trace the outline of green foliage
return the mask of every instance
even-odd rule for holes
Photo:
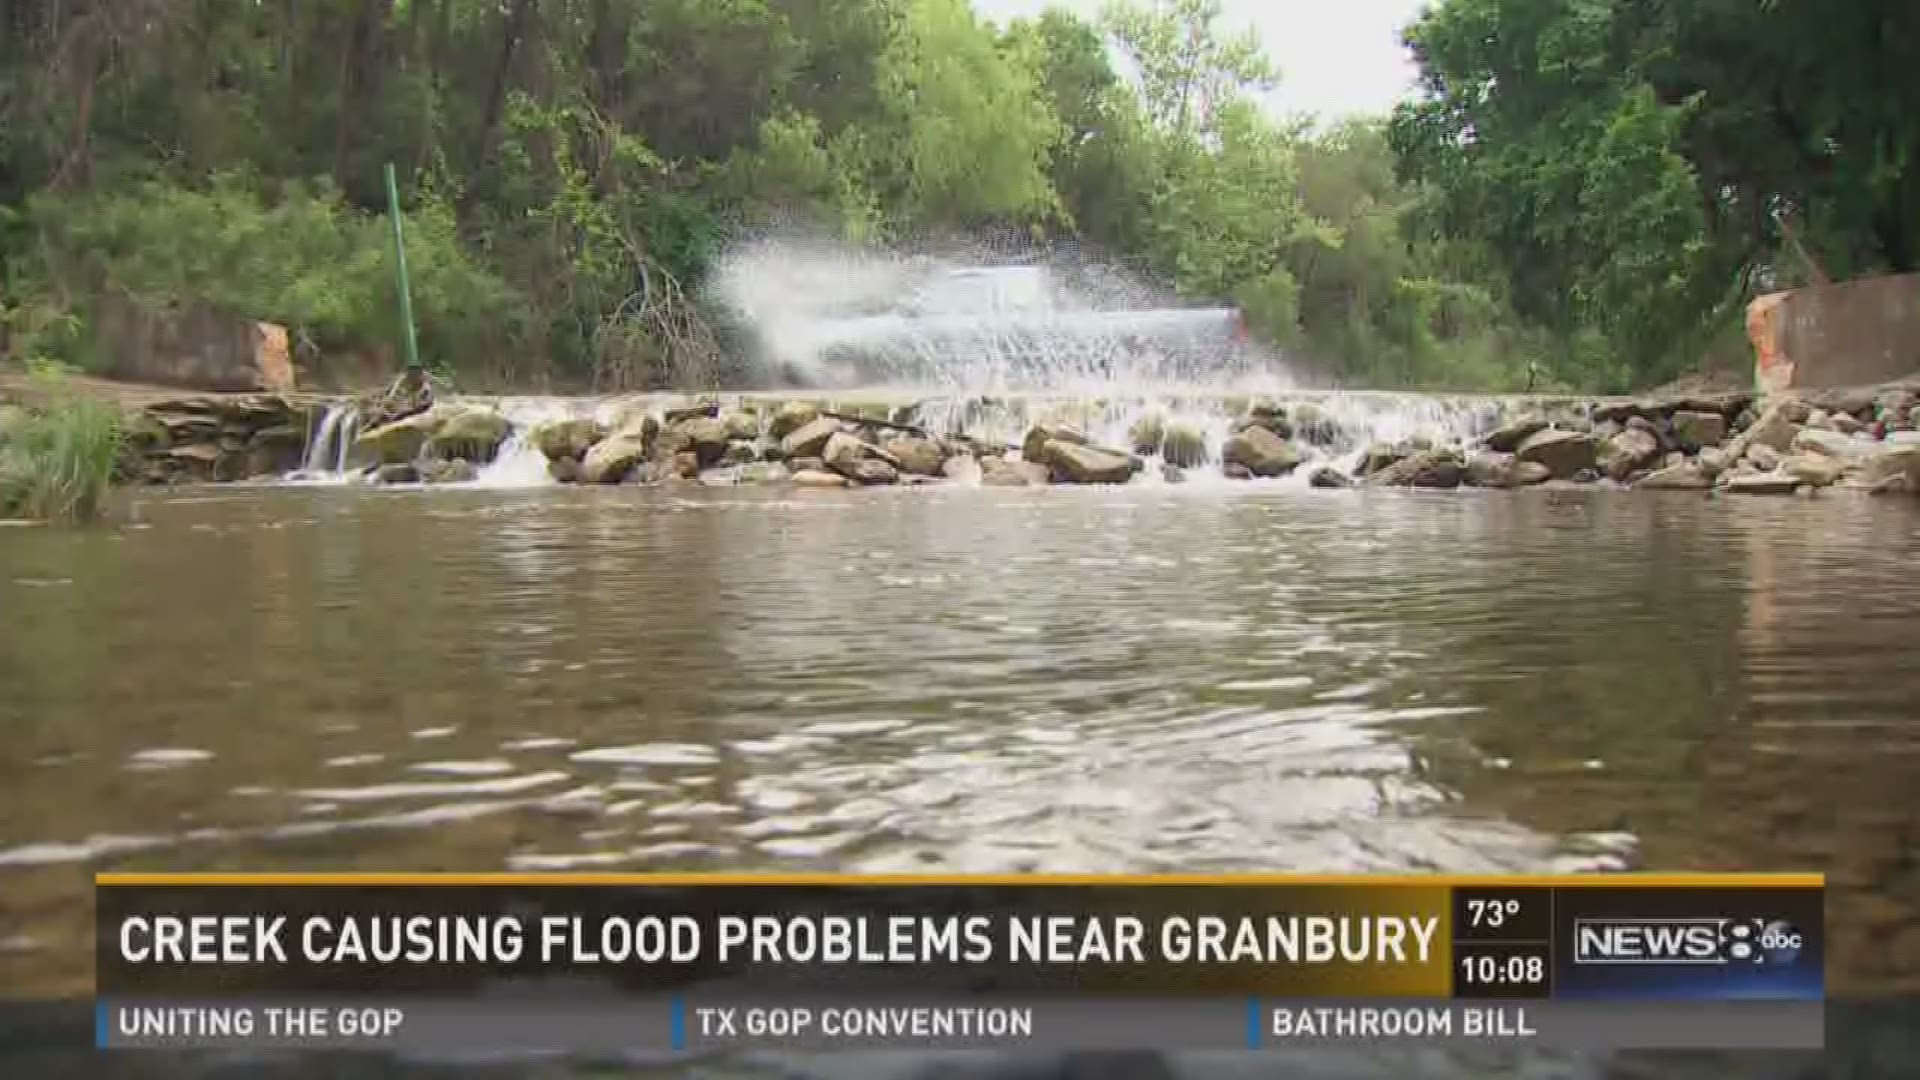
[[[0,412],[0,517],[19,516],[56,521],[86,521],[98,516],[114,473],[122,439],[120,414],[114,406],[88,397],[60,392],[57,375],[40,375],[39,380],[49,392],[48,400],[30,410]]]

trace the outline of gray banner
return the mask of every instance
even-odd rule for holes
[[[695,1055],[748,1050],[901,1050],[1024,1049],[1051,1051],[1270,1049],[1343,1044],[1528,1045],[1561,1050],[1692,1049],[1819,1049],[1824,1047],[1825,1009],[1820,1002],[1628,1003],[1405,1001],[1292,1001],[1244,999],[960,1001],[691,997],[553,997],[282,1002],[103,999],[97,1003],[97,1045],[114,1049],[362,1049],[424,1054],[680,1052]]]

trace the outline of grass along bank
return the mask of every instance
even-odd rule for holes
[[[57,389],[29,405],[0,404],[0,519],[17,517],[72,522],[92,520],[100,514],[115,474],[122,442],[123,422],[122,410],[110,403],[86,395]]]

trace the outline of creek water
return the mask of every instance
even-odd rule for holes
[[[1097,489],[580,489],[396,491],[341,487],[234,487],[134,496],[108,528],[0,530],[0,792],[0,984],[14,997],[85,993],[90,983],[90,874],[108,868],[783,868],[923,871],[1817,869],[1830,874],[1831,989],[1839,995],[1920,991],[1919,663],[1920,515],[1903,501],[1734,499],[1601,490],[1496,492],[1316,491],[1258,484]]]

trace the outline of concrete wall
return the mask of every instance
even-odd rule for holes
[[[1748,331],[1756,352],[1756,377],[1759,388],[1768,393],[1791,389],[1866,386],[1900,379],[1920,371],[1920,273],[1864,279],[1767,295],[1754,300],[1748,309]]]
[[[295,383],[286,329],[277,325],[235,318],[199,305],[152,309],[118,297],[107,297],[99,304],[94,327],[99,345],[112,359],[109,376],[121,380],[211,391],[289,390]]]

